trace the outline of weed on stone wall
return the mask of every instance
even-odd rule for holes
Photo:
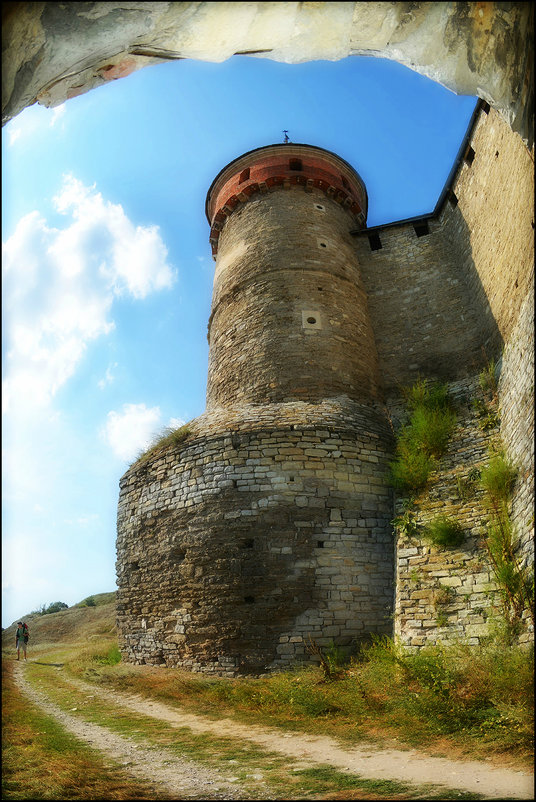
[[[397,435],[396,450],[396,458],[389,466],[389,480],[393,487],[402,492],[413,494],[423,489],[427,483],[431,473],[437,466],[437,461],[446,450],[456,419],[449,397],[447,385],[421,379],[412,386],[404,390],[409,414],[408,420],[400,429]]]
[[[475,412],[479,419],[479,428],[484,431],[489,431],[499,426],[500,422],[500,414],[498,404],[498,394],[497,367],[493,359],[486,364],[486,365],[479,375],[479,395],[473,399],[472,405]]]
[[[139,465],[154,457],[160,452],[171,446],[178,445],[184,441],[190,435],[190,429],[187,424],[177,429],[166,428],[154,439],[152,443],[146,451],[139,455],[134,464]]]
[[[460,523],[454,518],[443,515],[438,515],[429,522],[423,530],[423,538],[433,545],[442,548],[457,548],[465,539],[464,531]]]
[[[520,564],[516,551],[516,539],[510,517],[509,507],[513,489],[517,475],[517,470],[506,458],[501,447],[496,444],[490,455],[489,463],[482,469],[480,481],[489,515],[485,542],[500,595],[507,630],[513,638],[518,634],[524,611],[528,609],[534,622],[534,576],[527,567]]]

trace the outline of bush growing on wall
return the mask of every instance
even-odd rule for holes
[[[431,473],[437,465],[437,460],[445,451],[455,423],[456,417],[450,405],[447,385],[420,380],[405,391],[409,412],[408,422],[402,426],[397,438],[396,459],[389,465],[389,480],[394,487],[403,492],[416,492],[425,486]]]
[[[445,515],[437,515],[424,529],[423,535],[431,544],[444,548],[454,548],[462,543],[464,539],[464,532],[459,522]]]
[[[509,504],[517,473],[516,469],[506,458],[502,450],[498,449],[491,453],[489,463],[482,470],[480,479],[481,485],[485,492],[485,500],[489,511],[486,544],[501,597],[505,619],[510,632],[514,634],[525,609],[528,609],[534,619],[534,578],[520,562],[516,553],[516,540],[509,514]]]

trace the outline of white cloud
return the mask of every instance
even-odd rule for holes
[[[177,417],[170,418],[166,427],[161,425],[161,412],[159,407],[148,408],[144,403],[136,404],[125,403],[120,413],[113,410],[108,413],[106,423],[101,432],[101,436],[108,444],[116,456],[125,461],[130,462],[149,447],[158,437],[168,429],[177,429],[185,424],[185,420]]]
[[[66,110],[66,105],[63,103],[53,109],[50,122],[50,127],[54,126],[60,117],[62,117]]]
[[[181,418],[177,418],[173,417],[169,419],[168,428],[172,429],[176,429],[181,428],[184,424],[185,426],[186,421]]]
[[[114,374],[113,376],[112,370],[118,366],[118,362],[114,362],[113,365],[109,365],[106,370],[105,375],[102,379],[98,381],[98,386],[100,390],[104,389],[107,385],[112,384],[115,379]]]
[[[8,122],[5,128],[8,138],[8,142],[9,146],[13,146],[18,140],[22,141],[32,137],[38,137],[44,134],[48,128],[53,128],[61,119],[61,123],[58,127],[64,129],[64,122],[63,118],[66,111],[66,104],[64,103],[51,109],[36,104],[23,110],[16,118]]]
[[[126,215],[121,205],[104,201],[101,194],[95,191],[95,187],[86,187],[71,175],[65,177],[62,190],[54,199],[57,210],[65,214],[70,211],[75,221],[54,243],[55,255],[62,269],[67,275],[80,272],[87,258],[87,243],[92,243],[92,260],[114,293],[118,295],[128,292],[136,298],[144,298],[151,292],[171,287],[174,280],[174,272],[167,262],[167,250],[160,236],[157,226],[135,226]]]
[[[46,405],[75,371],[91,341],[112,331],[115,325],[110,316],[114,298],[126,293],[141,300],[152,292],[171,287],[175,279],[175,272],[167,261],[167,251],[156,226],[135,226],[126,215],[121,205],[105,201],[100,193],[69,175],[64,177],[62,189],[54,200],[57,210],[72,219],[61,229],[51,227],[36,210],[20,220],[13,234],[3,246],[5,342],[7,346],[4,408],[8,411],[21,405],[27,408]]]
[[[159,407],[148,408],[145,404],[124,404],[121,412],[109,411],[104,431],[104,436],[116,456],[125,461],[132,461],[142,451],[148,448],[157,433],[161,417],[161,412]]]

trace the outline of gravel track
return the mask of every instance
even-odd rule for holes
[[[111,692],[64,675],[77,693],[97,697],[110,702],[111,707],[121,707],[164,721],[174,727],[188,727],[195,733],[209,733],[215,736],[242,739],[297,760],[296,767],[327,765],[370,779],[393,780],[418,785],[430,783],[445,788],[476,792],[490,799],[534,799],[534,775],[528,772],[500,767],[478,761],[461,761],[425,755],[414,750],[382,749],[372,745],[343,748],[332,738],[298,733],[283,733],[277,729],[247,725],[228,719],[213,720],[134,695],[115,691]],[[186,759],[180,759],[166,750],[140,747],[100,726],[85,722],[62,711],[23,678],[22,663],[16,666],[15,676],[23,692],[74,734],[121,763],[137,777],[154,783],[155,779],[179,799],[236,799],[253,798],[245,796],[221,774]],[[268,787],[259,785],[258,799],[270,799]]]
[[[174,799],[181,800],[197,799],[206,800],[227,800],[250,799],[252,796],[243,795],[237,786],[228,781],[220,774],[188,759],[180,757],[168,750],[156,747],[144,747],[99,725],[85,721],[80,718],[65,712],[58,706],[49,700],[43,692],[35,688],[25,679],[21,664],[15,666],[15,680],[23,694],[62,725],[65,729],[84,742],[104,753],[106,757],[121,765],[126,773],[166,792]],[[88,685],[84,690],[90,691],[97,696],[96,689]]]

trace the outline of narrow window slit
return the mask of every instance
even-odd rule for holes
[[[470,166],[473,162],[475,157],[475,153],[474,149],[470,146],[469,145],[466,152],[464,157],[464,161]]]
[[[415,233],[417,237],[421,237],[429,234],[429,226],[427,220],[415,225],[414,226]]]
[[[370,248],[373,251],[377,250],[382,249],[382,245],[381,240],[378,234],[369,234],[368,237]]]

